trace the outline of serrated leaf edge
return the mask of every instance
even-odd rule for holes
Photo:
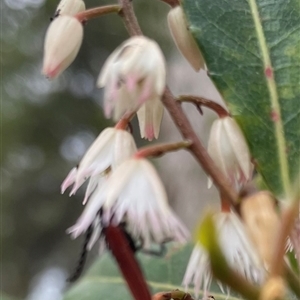
[[[289,197],[291,194],[291,185],[289,175],[289,169],[287,156],[286,151],[286,144],[282,119],[277,89],[275,79],[272,73],[272,76],[267,76],[265,75],[270,96],[272,111],[276,116],[276,121],[274,121],[276,139],[277,143],[279,163],[280,165],[282,182],[284,191],[284,196]],[[273,72],[273,70],[264,32],[260,18],[257,4],[255,0],[248,0],[248,1],[253,19],[258,40],[258,42],[261,52],[265,71],[269,68],[270,71]]]

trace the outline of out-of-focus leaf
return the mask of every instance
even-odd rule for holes
[[[119,300],[130,300],[132,298],[123,279],[118,270],[117,266],[109,254],[105,254],[103,257],[99,258],[83,278],[70,289],[66,294],[63,300],[104,300],[108,299]],[[176,289],[183,289],[181,284],[188,260],[193,246],[189,245],[180,249],[170,248],[166,257],[156,257],[142,254],[138,255],[139,262],[140,261],[152,293],[164,291],[170,291]],[[216,300],[224,300],[227,296],[212,291],[211,294],[214,295]],[[237,300],[239,298],[230,297],[226,299]],[[194,292],[189,289],[190,294]],[[214,290],[218,290],[216,286]]]
[[[291,186],[299,172],[300,162],[300,73],[300,17],[299,0],[279,0],[275,1],[257,0],[213,0],[183,0],[182,4],[185,11],[189,27],[206,60],[210,76],[223,96],[229,107],[231,113],[239,123],[247,139],[258,170],[269,188],[281,199],[291,195]]]
[[[0,300],[18,300],[16,298],[6,294],[1,291],[0,292]]]

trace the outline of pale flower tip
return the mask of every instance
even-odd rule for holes
[[[145,131],[145,135],[144,137],[150,141],[151,141],[155,138],[156,138],[154,133],[154,129],[152,124],[148,126],[147,125]]]
[[[55,78],[65,70],[73,61],[77,55],[82,42],[83,36],[83,28],[81,23],[75,18],[67,15],[63,15],[53,20],[48,29],[46,34],[44,46],[44,56],[42,72],[45,76],[51,79]]]
[[[186,59],[194,69],[197,73],[201,68],[205,70],[205,63],[201,52],[188,28],[182,8],[178,6],[172,9],[171,9],[168,15],[168,24],[174,41],[177,47],[181,53]]]

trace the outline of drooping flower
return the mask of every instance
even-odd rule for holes
[[[55,18],[51,23],[47,31],[44,44],[44,56],[42,73],[49,78],[55,78],[65,70],[73,61],[77,55],[81,45],[83,37],[83,27],[81,23],[75,18],[67,15],[63,15],[58,18]]]
[[[251,158],[247,143],[241,130],[233,118],[229,117],[226,117],[215,120],[211,129],[208,144],[208,152],[209,154],[225,176],[238,188],[244,183],[251,179],[253,168],[251,161]]]
[[[130,228],[132,235],[142,239],[146,248],[153,242],[160,243],[170,239],[180,242],[184,242],[188,237],[188,232],[172,211],[167,202],[167,196],[162,183],[152,165],[146,159],[136,158],[134,157],[123,162],[110,176],[105,184],[94,192],[86,206],[82,214],[75,225],[69,229],[69,233],[75,238],[86,231],[95,218],[99,210],[102,209],[102,221],[104,225],[111,222],[116,225],[124,221]]]
[[[87,188],[86,195],[84,202],[85,203],[87,199],[92,193],[94,191],[101,180],[106,180],[103,176],[103,172],[110,168],[114,170],[117,166],[130,157],[136,152],[136,146],[133,138],[131,134],[125,130],[113,128],[107,128],[101,132],[101,133],[87,151],[81,161],[78,167],[72,169],[64,181],[61,187],[62,193],[71,185],[74,184],[70,195],[74,194],[87,178],[91,177],[89,184]]]
[[[80,12],[84,11],[85,9],[85,5],[84,1],[80,0],[61,0],[55,12],[54,17],[55,18],[57,18],[59,16],[66,15],[73,16]]]
[[[124,113],[137,111],[143,104],[147,102],[151,103],[157,107],[156,101],[161,97],[165,88],[166,76],[165,60],[162,52],[156,42],[145,37],[139,36],[135,36],[127,40],[110,55],[103,67],[98,80],[97,84],[100,88],[105,87],[104,96],[104,110],[106,117],[110,118],[112,115],[114,120],[119,120]],[[158,128],[161,120],[161,109],[155,118],[150,119],[156,123],[153,126],[146,123],[148,127]],[[147,114],[151,115],[151,111]]]
[[[219,244],[224,255],[229,265],[248,280],[255,283],[261,283],[264,279],[265,271],[263,267],[259,256],[247,235],[247,232],[239,218],[233,213],[222,212],[215,214],[214,219],[218,235]],[[183,283],[186,287],[192,283],[194,287],[196,297],[198,298],[199,290],[203,288],[204,296],[207,296],[209,291],[212,280],[209,258],[207,251],[197,242],[192,253],[184,276]],[[223,288],[220,284],[220,289],[224,292]]]
[[[179,6],[171,9],[168,14],[168,24],[174,41],[177,47],[181,53],[187,60],[194,69],[195,71],[199,71],[201,68],[205,70],[205,63],[202,55],[191,33],[188,28],[182,8]]]

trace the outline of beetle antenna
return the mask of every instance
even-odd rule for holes
[[[67,279],[67,282],[74,282],[80,277],[82,273],[86,262],[88,251],[87,246],[91,238],[93,230],[93,226],[91,225],[90,225],[87,230],[85,237],[84,243],[81,252],[80,257],[75,270],[71,276]]]

